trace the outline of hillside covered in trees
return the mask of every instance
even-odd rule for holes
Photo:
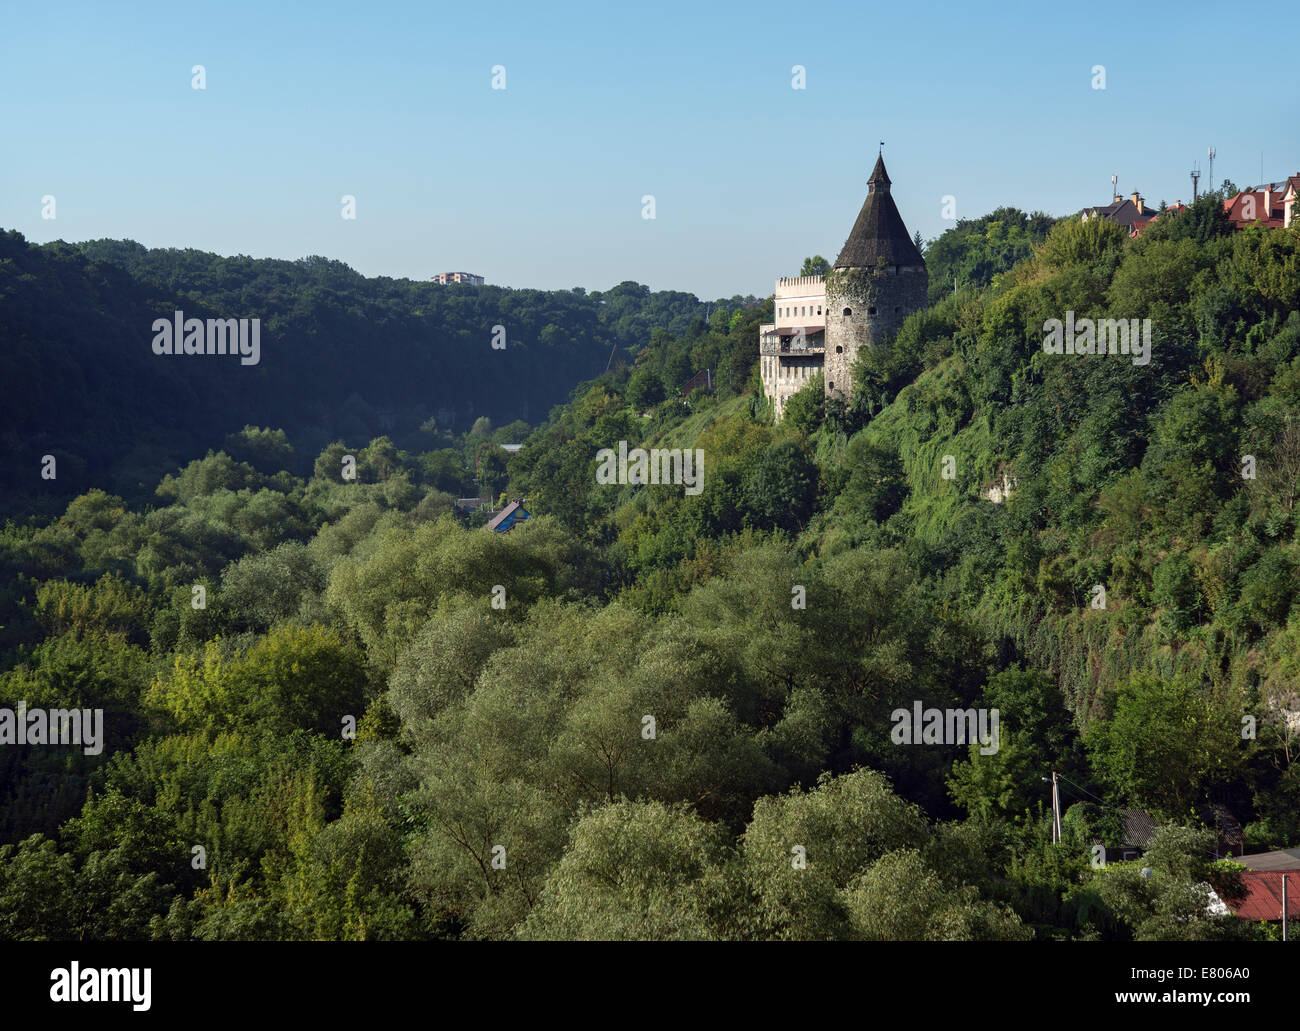
[[[226,443],[162,476],[147,501],[91,486],[48,518],[8,524],[0,541],[4,583],[0,705],[103,707],[104,750],[0,748],[0,937],[77,939],[652,938],[948,940],[1265,938],[1266,926],[1212,914],[1203,883],[1231,898],[1240,881],[1217,851],[1213,806],[1234,815],[1251,850],[1300,844],[1300,619],[1295,501],[1300,484],[1300,229],[1231,231],[1214,197],[1132,239],[1106,221],[1043,223],[1009,210],[951,230],[926,248],[933,270],[964,269],[888,343],[860,360],[852,405],[826,401],[815,378],[774,425],[758,384],[756,332],[772,308],[720,304],[708,316],[630,310],[629,364],[587,380],[530,433],[494,486],[526,500],[533,517],[501,535],[459,519],[449,489],[476,449],[469,442],[375,435],[365,423],[341,429],[310,452],[238,407],[217,422]],[[106,326],[143,317],[154,299],[235,310],[244,276],[279,274],[271,265],[105,246],[33,248],[5,239],[6,307],[81,296]],[[329,263],[279,271],[311,280],[315,303],[285,283],[283,317],[352,326],[349,305],[455,305],[460,294],[356,279]],[[1043,325],[1066,316],[1151,320],[1152,359],[1043,353]],[[620,446],[702,451],[704,490],[597,483],[598,452]],[[896,744],[892,713],[914,706],[999,709],[1000,747]],[[1120,845],[1125,811],[1148,812],[1159,828],[1139,863],[1094,864],[1094,844]],[[563,334],[578,371],[601,317],[577,294]],[[1044,776],[1061,775],[1064,841],[1053,844]],[[679,384],[706,369],[716,385],[681,396]]]
[[[633,356],[656,328],[682,333],[716,307],[680,292],[657,292],[628,281],[606,291],[545,291],[365,278],[340,262],[314,257],[295,261],[226,257],[194,250],[147,249],[129,240],[31,246],[17,232],[0,233],[0,368],[6,392],[0,434],[13,458],[0,474],[4,514],[55,513],[92,483],[139,502],[164,473],[222,443],[246,424],[283,429],[303,463],[291,471],[309,473],[312,456],[337,436],[367,440],[384,434],[404,448],[429,449],[429,427],[464,435],[477,419],[535,424],[569,396],[574,384]],[[195,319],[259,318],[261,350],[255,365],[227,355],[158,356],[151,349],[154,321],[179,311]],[[42,457],[56,457],[57,479],[40,480]],[[758,301],[735,298],[731,307]]]

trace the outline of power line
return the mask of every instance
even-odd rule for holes
[[[1074,787],[1081,792],[1096,800],[1103,808],[1111,810],[1119,814],[1123,815],[1126,811],[1108,804],[1098,796],[1076,784],[1058,773],[1053,773],[1059,780],[1064,781]],[[1212,854],[1209,850],[1202,850],[1205,856],[1210,857],[1217,861],[1221,858],[1217,853]]]

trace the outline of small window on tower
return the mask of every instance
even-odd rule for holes
[[[876,307],[872,306],[868,308],[868,315],[876,315]]]
[[[848,317],[852,315],[852,309],[847,307],[843,309],[843,317]]]
[[[835,349],[836,354],[840,354],[844,351],[843,350],[842,346],[838,345],[837,345]]]
[[[834,385],[835,386],[833,381],[830,381],[828,385],[829,389],[834,389]]]

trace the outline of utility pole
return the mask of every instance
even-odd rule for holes
[[[1053,825],[1054,833],[1054,841],[1059,844],[1063,837],[1062,833],[1060,807],[1060,798],[1056,771],[1052,771],[1052,792],[1054,821]]]
[[[1062,832],[1060,816],[1060,803],[1056,772],[1052,771],[1050,779],[1051,785],[1051,795],[1053,815],[1052,822],[1052,843],[1056,844],[1062,842]],[[1041,777],[1044,782],[1048,781],[1049,777]]]
[[[1288,940],[1288,876],[1286,872],[1282,872],[1283,881],[1282,890],[1282,939],[1284,942]]]

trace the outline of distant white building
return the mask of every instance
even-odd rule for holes
[[[445,285],[451,283],[464,283],[477,286],[484,285],[484,277],[464,272],[447,272],[437,274],[431,278],[433,282]]]
[[[820,275],[776,279],[774,291],[774,323],[760,325],[760,364],[765,393],[772,400],[777,418],[782,417],[787,400],[806,384],[809,378],[823,371],[825,348],[825,277]]]

